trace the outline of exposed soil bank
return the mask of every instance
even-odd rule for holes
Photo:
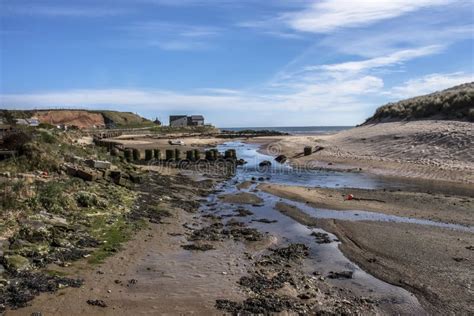
[[[474,278],[472,271],[472,263],[474,259],[474,234],[470,233],[413,224],[382,222],[348,221],[321,219],[315,219],[296,207],[280,201],[275,207],[282,213],[305,225],[322,228],[337,235],[341,242],[340,248],[348,258],[355,262],[366,271],[387,282],[401,286],[414,293],[428,312],[434,314],[470,314],[474,312],[472,289]],[[290,199],[301,201],[310,198],[313,192],[304,188],[307,194],[298,194],[299,188],[279,186],[260,185],[266,191]],[[433,199],[428,206],[420,202],[419,213],[423,215],[430,206],[435,210],[443,207],[444,200]],[[325,207],[331,208],[331,197],[324,199]],[[371,204],[375,202],[366,201],[373,211],[377,211],[377,207]],[[341,209],[340,203],[336,200],[332,206]],[[379,212],[387,212],[388,208],[380,207]],[[372,198],[380,198],[376,190]],[[454,211],[454,221],[460,219]],[[367,191],[365,196],[370,197],[371,191]],[[449,215],[443,215],[443,219],[449,219]],[[400,215],[407,215],[402,209]],[[401,206],[406,205],[400,201]],[[285,190],[290,193],[285,194]]]

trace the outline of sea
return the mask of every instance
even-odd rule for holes
[[[316,135],[338,133],[336,132],[349,129],[354,127],[352,126],[296,126],[292,127],[238,127],[218,128],[221,130],[233,131],[254,130],[269,130],[276,131],[284,133],[287,133],[291,135],[297,135],[301,134],[308,135]]]

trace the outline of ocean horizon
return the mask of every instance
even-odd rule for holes
[[[340,131],[349,129],[355,126],[284,126],[286,127],[280,126],[281,127],[275,126],[270,127],[219,127],[220,130],[225,131],[223,130],[232,131],[237,131],[235,132],[246,130],[271,130],[291,134],[291,135],[306,134],[314,135],[335,133]]]

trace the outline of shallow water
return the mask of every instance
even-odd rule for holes
[[[363,297],[369,297],[379,302],[379,307],[385,312],[391,314],[411,314],[422,315],[426,314],[414,295],[399,287],[391,285],[378,279],[367,273],[344,256],[338,247],[339,243],[334,235],[326,232],[321,229],[309,228],[282,214],[274,209],[275,203],[281,199],[262,192],[255,193],[264,199],[264,203],[260,206],[245,205],[244,207],[252,211],[254,215],[243,217],[237,217],[238,220],[244,222],[249,226],[277,237],[279,244],[296,243],[305,243],[310,249],[310,254],[305,265],[305,269],[309,275],[317,270],[324,277],[330,272],[353,271],[353,279],[327,279],[330,283],[352,291],[356,294]],[[204,206],[203,212],[219,215],[232,215],[236,205],[223,203],[215,195],[210,197],[209,201],[212,206],[211,210]],[[327,244],[317,244],[311,232],[320,232],[328,234],[332,242]],[[230,182],[221,187],[225,193],[232,193],[236,191],[235,186]],[[275,221],[274,223],[262,223],[254,220],[263,218]],[[287,203],[292,201],[283,200]]]
[[[244,206],[255,214],[250,216],[237,218],[253,227],[277,237],[281,244],[292,243],[304,243],[310,247],[310,256],[305,266],[309,274],[317,270],[323,277],[331,271],[339,272],[349,270],[353,272],[353,279],[332,280],[327,281],[343,288],[348,289],[361,296],[370,297],[378,301],[383,311],[392,314],[426,314],[415,296],[402,288],[384,282],[367,273],[344,256],[338,247],[339,243],[334,235],[328,233],[323,230],[311,228],[301,224],[275,210],[275,203],[284,202],[297,207],[312,217],[358,221],[378,221],[407,223],[432,226],[474,232],[474,227],[467,227],[458,225],[358,210],[346,211],[341,211],[313,208],[306,204],[280,198],[267,193],[258,191],[254,192],[264,200],[263,204],[258,206]],[[238,158],[242,158],[247,161],[246,165],[237,168],[236,174],[233,178],[222,185],[222,193],[230,194],[240,192],[234,184],[240,182],[263,177],[265,182],[278,184],[314,187],[348,187],[370,189],[407,189],[407,183],[402,181],[384,179],[362,173],[350,173],[316,170],[296,170],[288,164],[277,164],[272,157],[258,152],[258,145],[235,142],[228,142],[217,147],[221,152],[231,148],[236,150]],[[210,207],[204,206],[201,211],[218,215],[232,215],[236,205],[222,203],[215,194],[210,197],[209,202],[214,206]],[[310,233],[315,231],[328,234],[333,242],[326,244],[318,244]],[[268,160],[272,162],[271,168],[260,168],[259,163],[264,160]],[[262,223],[254,220],[263,218],[277,221],[274,223]],[[418,185],[413,185],[410,189],[416,189]],[[253,187],[242,191],[253,191]]]
[[[237,153],[238,158],[247,161],[245,165],[238,167],[234,180],[243,181],[263,177],[266,182],[288,185],[293,185],[313,187],[326,187],[330,188],[347,187],[370,189],[396,189],[405,188],[410,184],[400,181],[386,181],[379,177],[372,176],[364,173],[350,172],[342,172],[323,170],[312,170],[308,168],[301,168],[297,169],[291,166],[287,163],[282,164],[275,162],[274,157],[258,152],[259,146],[255,144],[245,144],[241,142],[229,142],[220,145],[216,148],[220,151],[224,151],[228,149],[235,149]],[[266,160],[272,162],[271,167],[265,168],[259,167],[259,163]]]

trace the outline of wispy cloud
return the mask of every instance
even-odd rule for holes
[[[6,5],[2,6],[2,15],[21,15],[34,16],[57,17],[88,17],[95,18],[126,14],[134,11],[133,9],[117,8],[94,6],[84,6],[84,7],[72,5],[67,6],[63,5],[44,5],[36,4],[30,5],[20,4],[18,5]]]
[[[119,29],[126,31],[129,37],[151,47],[158,47],[164,50],[204,50],[212,47],[212,39],[216,37],[222,32],[222,28],[197,25],[190,25],[177,23],[173,23],[161,21],[146,21],[142,22],[137,22]]]
[[[358,72],[387,66],[398,65],[404,62],[412,59],[437,53],[441,51],[442,47],[441,45],[432,45],[430,46],[397,51],[387,55],[359,61],[353,61],[336,64],[333,64],[318,66],[307,67],[307,70],[316,70],[320,69],[329,71],[344,72]]]
[[[427,7],[447,4],[453,1],[448,0],[419,0],[415,1],[409,0],[379,0],[375,1],[371,0],[352,1],[342,0],[324,0],[320,1],[316,1],[306,9],[300,12],[292,13],[286,13],[278,18],[287,23],[293,29],[306,32],[321,33],[331,32],[341,28],[364,26],[379,21],[393,18]]]
[[[439,73],[431,74],[418,78],[411,79],[400,85],[396,86],[389,90],[386,94],[394,98],[407,98],[430,93],[441,90],[464,83],[470,82],[474,82],[474,73],[469,74],[464,72],[456,72],[454,73],[449,73],[443,74]]]

